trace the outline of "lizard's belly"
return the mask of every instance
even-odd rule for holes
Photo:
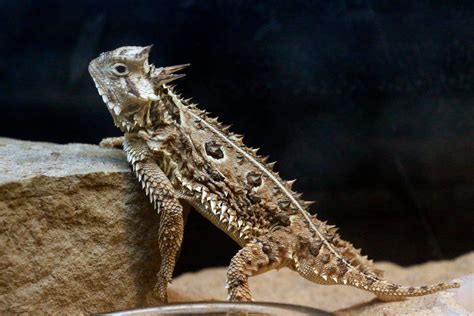
[[[235,227],[227,221],[221,219],[219,214],[214,214],[208,210],[207,211],[206,207],[201,203],[197,199],[187,200],[187,202],[192,206],[203,216],[220,229],[230,237],[238,244],[242,247],[246,245],[252,238],[252,236],[244,231],[242,231]]]
[[[224,192],[217,190],[215,186],[211,185],[207,186],[199,182],[177,177],[178,184],[175,187],[180,197],[195,208],[199,213],[210,221],[216,226],[223,231],[241,246],[243,246],[253,239],[267,232],[267,230],[262,227],[256,222],[249,217],[249,212],[238,207],[237,198],[233,197],[232,193]]]
[[[193,166],[194,172],[189,172],[189,162],[179,162],[185,157],[175,157],[172,159],[164,151],[155,152],[157,164],[166,175],[174,188],[178,198],[184,200],[192,206],[202,215],[223,231],[241,246],[245,245],[257,231],[252,229],[254,225],[240,216],[243,212],[236,211],[235,203],[225,191],[220,189],[208,181],[205,173],[201,172],[197,166]],[[188,164],[185,168],[186,163]]]

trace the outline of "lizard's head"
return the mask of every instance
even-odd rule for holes
[[[151,47],[125,46],[112,51],[103,53],[98,57],[90,62],[89,67],[89,71],[94,81],[99,93],[102,97],[114,119],[115,124],[124,132],[130,131],[136,127],[140,127],[145,126],[152,103],[160,100],[160,95],[159,90],[162,85],[184,76],[183,74],[175,74],[173,73],[188,66],[188,64],[169,67],[164,67],[156,68],[148,63],[148,57]]]

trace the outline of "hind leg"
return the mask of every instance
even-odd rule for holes
[[[292,252],[287,238],[282,238],[280,230],[276,232],[260,237],[254,242],[248,244],[237,253],[232,259],[227,272],[228,301],[251,301],[252,297],[248,282],[249,277],[260,274],[275,268],[278,269],[287,265],[290,261],[292,257]],[[289,234],[287,237],[291,237]]]
[[[228,300],[233,301],[251,301],[252,298],[248,282],[248,278],[253,275],[259,274],[262,267],[268,265],[269,261],[267,256],[263,252],[261,245],[255,244],[250,244],[240,250],[233,258],[227,271]]]

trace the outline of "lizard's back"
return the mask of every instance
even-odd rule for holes
[[[232,133],[215,119],[209,118],[204,111],[178,97],[170,87],[164,87],[158,107],[174,114],[162,114],[173,118],[173,123],[160,133],[158,127],[156,132],[164,138],[159,145],[155,145],[160,167],[165,171],[176,189],[182,193],[182,198],[191,204],[202,214],[222,229],[242,246],[251,239],[267,233],[272,227],[289,225],[289,216],[298,212],[297,204],[290,199],[294,199],[301,205],[307,206],[291,188],[293,181],[283,181],[276,172],[272,171],[274,163],[266,163],[267,158],[256,155],[257,150],[248,147],[243,144],[241,136]],[[149,145],[153,148],[153,140]]]

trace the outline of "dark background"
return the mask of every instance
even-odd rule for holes
[[[297,178],[296,187],[308,199],[318,201],[314,209],[320,217],[340,226],[342,235],[375,259],[407,264],[454,257],[473,249],[474,155],[474,1],[192,1],[91,1],[1,1],[0,66],[0,135],[37,141],[98,143],[102,137],[119,135],[87,72],[87,63],[101,52],[125,45],[154,45],[152,60],[158,66],[191,62],[187,77],[178,83],[178,90],[227,123],[232,123],[236,132],[245,134],[247,143],[278,161],[277,168],[285,178]],[[226,265],[238,248],[230,239],[194,212],[189,218],[178,273],[214,265]]]

